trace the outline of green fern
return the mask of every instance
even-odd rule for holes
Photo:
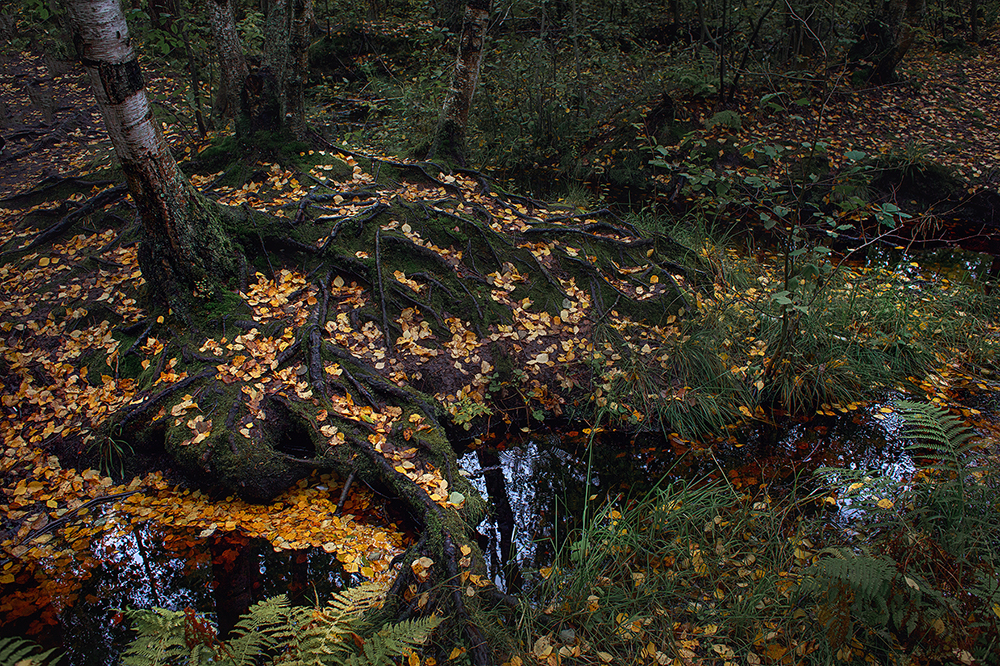
[[[836,590],[849,589],[854,601],[853,605],[856,610],[874,609],[875,617],[867,618],[874,624],[884,624],[888,618],[888,609],[886,600],[898,575],[895,562],[889,559],[857,555],[848,551],[830,549],[835,557],[822,558],[811,570],[819,588],[826,588],[832,591]]]
[[[364,613],[380,604],[383,587],[364,585],[334,595],[327,607],[292,607],[283,595],[256,604],[239,620],[229,641],[219,641],[205,621],[192,613],[158,609],[128,612],[139,634],[124,654],[124,666],[158,666],[162,664],[193,666],[204,664],[223,666],[248,666],[260,664],[280,664],[286,666],[348,665],[353,666],[389,666],[398,657],[424,642],[440,622],[440,618],[432,617],[389,625],[366,637]]]
[[[276,646],[282,644],[282,640],[296,627],[293,621],[294,613],[285,595],[280,595],[257,603],[237,623],[233,630],[233,636],[225,646],[225,651],[233,664],[240,665],[257,663],[257,659]]]
[[[916,442],[906,447],[928,463],[923,466],[936,474],[935,483],[923,486],[924,498],[917,504],[921,507],[916,518],[921,520],[917,524],[931,531],[951,553],[958,555],[965,553],[970,546],[969,541],[973,528],[970,522],[970,506],[989,506],[989,499],[982,496],[985,488],[974,481],[973,475],[980,471],[976,464],[974,451],[979,442],[975,434],[958,416],[935,404],[900,401],[895,404],[904,420],[904,434]]]
[[[364,659],[352,663],[382,666],[388,666],[395,663],[391,657],[405,654],[423,643],[432,628],[441,622],[438,618],[430,618],[433,622],[433,626],[428,627],[426,618],[409,620],[383,627],[380,631],[371,636],[364,646]]]
[[[906,447],[931,461],[930,468],[947,474],[954,474],[964,483],[969,471],[969,464],[973,450],[977,444],[975,432],[966,425],[964,421],[944,408],[931,403],[920,403],[908,401],[898,401],[894,404],[904,420],[904,434],[918,442]]]
[[[55,649],[50,649],[44,652],[36,653],[42,649],[38,644],[25,639],[14,637],[0,638],[0,666],[54,666],[61,658],[61,654],[52,658]]]
[[[189,645],[191,615],[181,611],[173,611],[161,608],[155,608],[150,610],[127,610],[126,615],[138,635],[127,648],[122,657],[122,663],[126,666],[156,666],[168,664],[188,664],[192,665],[212,663],[217,655],[205,641],[199,641]]]
[[[826,556],[806,571],[800,589],[803,603],[814,602],[814,615],[826,638],[824,649],[832,660],[848,643],[860,642],[872,653],[897,654],[901,635],[932,637],[921,646],[927,659],[947,654],[960,642],[978,660],[994,655],[1000,644],[1000,577],[1000,503],[1000,470],[977,452],[977,435],[957,416],[936,405],[899,402],[895,405],[903,420],[902,433],[911,440],[908,449],[927,474],[919,474],[904,483],[861,470],[821,469],[834,480],[852,522],[853,548],[831,548],[820,552]]]

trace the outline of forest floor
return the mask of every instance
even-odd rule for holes
[[[177,488],[157,473],[119,485],[105,474],[115,462],[109,449],[106,470],[76,470],[36,444],[52,441],[81,410],[99,415],[124,405],[134,396],[123,383],[86,386],[86,373],[76,380],[74,358],[103,348],[113,355],[114,342],[106,326],[75,327],[70,320],[87,318],[86,308],[99,311],[116,298],[117,288],[139,279],[134,248],[114,247],[114,232],[96,232],[81,221],[80,231],[53,253],[42,253],[28,270],[2,269],[6,333],[21,341],[39,333],[66,335],[59,348],[35,348],[27,353],[6,348],[3,369],[41,367],[69,388],[55,400],[43,381],[35,386],[4,377],[3,471],[5,500],[1,521],[4,555],[0,569],[0,586],[10,586],[0,605],[8,620],[22,619],[34,634],[55,623],[58,610],[73,602],[81,587],[80,579],[51,573],[71,564],[79,572],[99,567],[101,552],[89,548],[110,527],[73,521],[96,507],[95,498],[112,503],[134,523],[153,517],[194,530],[201,538],[236,529],[268,540],[277,550],[318,546],[337,556],[348,572],[386,581],[392,574],[390,562],[409,542],[405,527],[389,520],[371,491],[355,488],[345,507],[337,505],[342,483],[330,477],[302,483],[281,497],[279,510],[232,499],[212,501],[196,491]],[[929,48],[915,52],[903,67],[904,83],[871,90],[840,89],[797,120],[783,112],[765,117],[746,113],[739,143],[758,141],[773,143],[825,140],[837,151],[899,152],[942,162],[964,174],[972,188],[996,186],[1000,178],[1000,46],[994,39],[972,56],[944,55]],[[4,243],[28,240],[38,231],[35,221],[61,219],[76,205],[114,183],[96,183],[65,201],[33,205],[22,195],[47,182],[55,186],[102,171],[112,164],[112,153],[86,79],[79,68],[36,55],[21,55],[0,60],[0,123],[5,141],[0,157],[0,226]],[[63,269],[84,253],[94,254],[102,270],[87,286],[87,300],[77,300],[62,322],[48,318],[16,333],[14,319],[27,317],[31,307],[14,296],[46,288],[58,294]],[[325,182],[322,166],[302,175],[269,163],[258,165],[265,179],[223,192],[225,201],[275,211],[307,194],[306,181]],[[180,99],[182,83],[151,75],[147,83],[164,117],[164,134],[179,156],[196,157],[212,137],[198,137]],[[251,295],[264,305],[306,295],[296,276],[284,275]],[[179,419],[189,418],[194,438],[200,434],[197,399],[187,395],[170,413]],[[164,344],[152,337],[136,352],[154,363]],[[704,101],[680,102],[694,121],[709,117]],[[133,315],[136,303],[125,297],[112,304],[125,317]],[[533,348],[532,365],[546,365],[551,352]],[[516,227],[526,212],[514,208],[502,222]],[[925,386],[929,394],[945,395],[954,386]],[[476,184],[449,177],[447,186],[472,188]],[[365,173],[351,155],[341,156],[359,174]],[[218,174],[203,174],[194,181],[204,186]],[[444,192],[431,188],[422,194],[432,200]],[[529,325],[544,331],[549,322],[536,319]],[[415,325],[412,338],[416,350],[422,332]],[[340,283],[345,299],[359,296]],[[366,146],[351,146],[351,150],[363,154]],[[172,366],[159,367],[169,379]],[[517,270],[503,275],[516,282]]]
[[[994,36],[985,40],[970,53],[946,53],[928,43],[915,48],[899,67],[900,82],[890,85],[858,89],[850,85],[849,74],[842,73],[832,78],[823,92],[813,91],[822,102],[799,112],[805,119],[794,119],[795,111],[754,118],[744,127],[749,139],[764,142],[828,142],[835,167],[843,163],[843,155],[850,150],[866,151],[874,155],[897,152],[917,160],[929,159],[954,169],[972,184],[1000,184],[1000,79],[997,74],[1000,63],[1000,39]],[[794,105],[786,101],[786,106],[794,110]]]
[[[987,38],[971,53],[945,53],[929,43],[916,47],[900,67],[901,80],[896,84],[866,88],[851,87],[848,73],[835,76],[822,89],[802,91],[817,96],[817,103],[796,113],[792,100],[777,98],[784,110],[758,112],[752,95],[745,95],[740,143],[784,143],[797,146],[802,142],[826,141],[835,167],[850,149],[877,154],[896,152],[918,159],[929,159],[953,168],[972,184],[1000,184],[1000,37]],[[0,56],[0,124],[6,144],[0,154],[0,196],[7,197],[34,187],[46,177],[78,178],[110,164],[110,146],[86,78],[80,66],[35,53]],[[196,151],[201,144],[188,109],[182,104],[184,80],[147,74],[149,92],[168,121],[164,122],[165,136],[178,153]],[[702,99],[680,100],[679,119],[702,124],[712,116],[711,105]],[[321,116],[314,119],[320,127],[328,120]],[[365,145],[351,147],[364,152]],[[779,91],[761,90],[761,95]]]

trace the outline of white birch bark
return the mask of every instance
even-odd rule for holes
[[[169,301],[179,286],[210,291],[222,277],[233,275],[237,263],[230,241],[219,225],[217,210],[195,190],[178,168],[152,114],[139,65],[132,47],[127,25],[118,0],[65,0],[79,57],[90,78],[109,135],[144,227],[143,255],[149,258],[142,267],[145,278],[157,295]]]

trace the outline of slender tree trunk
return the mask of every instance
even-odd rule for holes
[[[266,19],[264,64],[259,73],[266,87],[272,79],[280,108],[280,123],[287,125],[299,140],[305,138],[306,127],[304,94],[308,71],[309,24],[313,13],[313,0],[274,0]]]
[[[708,33],[705,16],[703,0],[696,0],[696,10],[700,31],[700,43],[705,46],[708,42]]]
[[[290,60],[284,93],[286,98],[285,117],[292,132],[297,139],[304,140],[307,132],[306,120],[305,91],[309,70],[308,54],[309,38],[309,29],[313,14],[313,0],[293,0],[290,20],[289,51]]]
[[[889,4],[889,15],[886,22],[892,32],[893,46],[876,64],[875,77],[882,83],[891,82],[895,77],[895,69],[911,48],[915,40],[916,30],[923,18],[926,7],[926,0],[892,0]]]
[[[195,113],[196,121],[200,137],[204,138],[207,134],[206,125],[204,119],[202,106],[200,72],[191,45],[186,20],[181,23],[180,30],[186,56],[188,60],[188,67],[192,92],[192,96],[195,103]]]
[[[140,258],[143,275],[156,296],[173,304],[180,304],[174,295],[194,292],[201,296],[211,296],[218,284],[238,274],[238,260],[228,237],[223,230],[215,204],[201,196],[178,169],[150,109],[142,74],[130,41],[127,25],[118,0],[66,0],[75,45],[90,79],[109,134],[143,224],[145,235]]]
[[[464,164],[466,153],[465,139],[470,111],[481,68],[483,49],[492,0],[469,0],[465,13],[456,63],[451,83],[439,119],[438,127],[427,159],[443,155]]]
[[[979,0],[970,0],[970,38],[973,43],[978,43],[979,39],[979,19],[978,15],[979,11]]]
[[[572,40],[574,56],[574,60],[577,115],[581,104],[582,105],[584,97],[582,75],[582,58],[579,43],[578,10],[578,0],[571,0],[571,16]]]
[[[208,0],[207,2],[220,72],[221,81],[218,108],[221,116],[236,119],[246,116],[242,102],[242,89],[249,73],[241,40],[237,31],[233,4],[233,0]]]
[[[729,90],[728,100],[728,104],[733,104],[738,91],[740,77],[747,67],[747,63],[750,52],[756,41],[762,25],[776,4],[778,0],[772,0],[759,17],[752,33],[745,46],[741,61],[734,74],[733,80]]]

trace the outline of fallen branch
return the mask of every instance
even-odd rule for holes
[[[386,346],[389,351],[394,351],[394,346],[389,329],[385,293],[383,282],[381,256],[381,228],[376,229],[375,245],[377,281],[383,326],[383,334]]]

